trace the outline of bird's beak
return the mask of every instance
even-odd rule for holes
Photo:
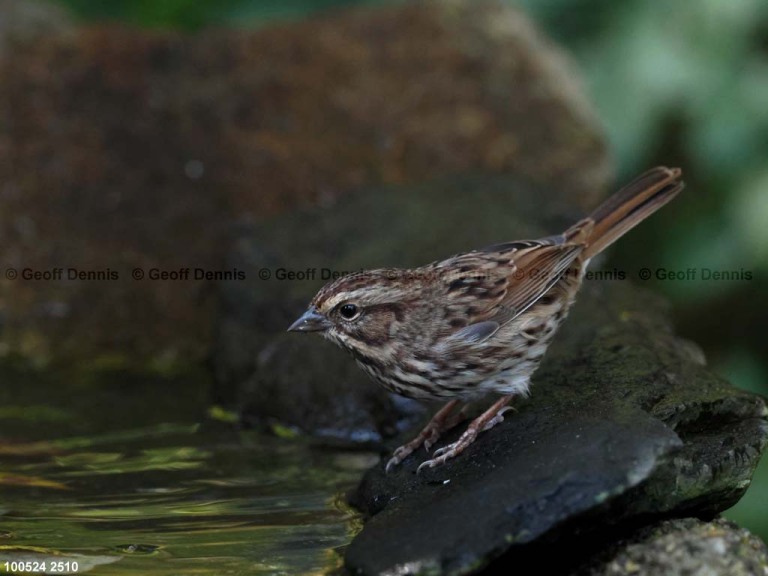
[[[321,331],[328,329],[332,326],[331,322],[323,315],[317,311],[316,307],[312,306],[288,328],[288,331],[304,332]]]

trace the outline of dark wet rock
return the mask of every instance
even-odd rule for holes
[[[745,529],[723,519],[707,522],[689,518],[663,522],[643,529],[615,545],[609,550],[601,554],[588,566],[582,567],[575,573],[579,576],[618,576],[663,574],[667,576],[684,576],[702,574],[713,576],[750,576],[768,573],[768,550],[765,543]]]
[[[427,455],[422,451],[406,460],[395,472],[385,476],[382,463],[367,473],[352,501],[371,518],[346,551],[346,568],[356,574],[471,573],[485,567],[509,569],[527,558],[547,573],[567,573],[587,549],[598,549],[627,529],[665,516],[711,516],[733,505],[745,491],[767,439],[766,410],[762,398],[736,389],[706,369],[699,349],[672,334],[664,305],[655,297],[624,282],[588,282],[576,306],[534,379],[531,398],[517,402],[518,411],[509,415],[504,423],[483,435],[464,454],[444,466],[416,475],[415,469]],[[460,429],[444,438],[454,441]]]
[[[349,441],[362,444],[380,443],[384,437],[392,436],[424,416],[423,409],[417,404],[398,403],[396,398],[384,393],[365,379],[354,362],[342,351],[325,346],[315,346],[312,342],[287,335],[275,339],[262,349],[257,358],[257,368],[246,383],[245,399],[241,409],[241,421],[246,425],[279,432],[282,427],[328,440]]]
[[[21,353],[38,361],[82,359],[134,366],[176,365],[206,357],[210,350],[215,299],[210,280],[150,280],[150,271],[223,270],[231,222],[242,217],[257,223],[302,206],[337,201],[373,186],[407,184],[464,173],[513,173],[549,191],[547,198],[587,209],[605,192],[608,161],[602,136],[564,59],[518,12],[499,3],[470,0],[401,3],[390,7],[367,7],[258,30],[211,30],[192,35],[108,25],[46,27],[41,22],[60,21],[53,6],[49,16],[16,17],[20,13],[36,14],[41,2],[5,0],[0,7],[0,93],[0,267],[44,271],[59,267],[118,274],[115,281],[3,281],[0,287],[3,321],[0,348]],[[143,280],[132,279],[134,267],[147,273]],[[3,32],[13,20],[14,34]],[[346,265],[369,265],[364,259]]]
[[[561,230],[582,214],[560,202],[541,203],[541,198],[558,191],[537,187],[510,176],[464,176],[417,185],[365,190],[323,207],[294,212],[260,225],[242,227],[228,267],[250,271],[245,281],[222,284],[214,361],[220,402],[226,404],[236,398],[245,422],[267,427],[279,424],[315,435],[375,442],[398,432],[424,410],[419,404],[393,398],[366,376],[344,351],[312,334],[285,334],[285,330],[306,308],[315,292],[334,275],[358,270],[362,267],[414,267],[471,247],[479,247],[515,238],[536,237]]]

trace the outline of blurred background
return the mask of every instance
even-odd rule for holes
[[[521,0],[517,2],[546,33],[565,50],[579,69],[614,156],[618,184],[655,163],[684,167],[686,193],[634,234],[635,242],[620,242],[613,251],[608,266],[630,271],[642,267],[679,271],[708,269],[733,272],[734,280],[692,278],[676,280],[653,278],[646,283],[669,298],[679,333],[701,345],[713,369],[741,388],[768,395],[768,305],[768,50],[768,3],[763,0],[626,0]],[[271,23],[305,18],[318,12],[356,4],[385,4],[387,0],[148,0],[56,0],[81,21],[117,21],[149,28],[195,31],[213,26],[260,27]],[[728,516],[768,539],[768,462],[763,462],[752,488]]]
[[[673,301],[680,331],[702,345],[711,364],[744,389],[768,391],[768,342],[761,337],[768,315],[764,300],[768,262],[768,26],[768,4],[760,0],[704,0],[694,5],[684,0],[613,2],[609,0],[520,0],[511,4],[520,6],[571,55],[583,75],[589,95],[606,132],[617,167],[617,184],[655,163],[684,166],[688,190],[684,197],[636,232],[640,242],[617,244],[609,264],[624,267],[631,263],[684,271],[690,268],[751,272],[752,281],[660,280],[649,281]],[[56,0],[83,21],[118,21],[151,28],[197,30],[209,26],[257,27],[276,22],[303,18],[329,9],[362,4],[386,4],[388,0],[151,0]]]

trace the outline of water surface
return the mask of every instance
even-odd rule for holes
[[[341,565],[341,551],[358,527],[355,514],[345,506],[343,496],[373,459],[373,455],[320,447],[300,438],[287,439],[256,432],[241,432],[234,426],[206,419],[204,385],[176,380],[136,382],[126,390],[124,378],[96,384],[61,382],[35,372],[11,373],[10,384],[0,395],[0,574],[14,567],[33,573],[145,574],[150,575],[323,574]],[[90,420],[85,412],[99,409]]]

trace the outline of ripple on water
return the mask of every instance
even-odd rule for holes
[[[317,451],[300,442],[257,436],[237,436],[215,439],[191,426],[163,426],[90,437],[76,437],[30,443],[1,442],[0,447],[0,571],[5,570],[5,562],[36,562],[41,566],[77,562],[77,574],[99,567],[98,574],[175,575],[185,573],[221,575],[229,573],[270,574],[324,573],[339,565],[337,549],[349,543],[355,523],[354,515],[341,504],[338,495],[355,483],[360,467],[370,463],[370,457],[326,450]]]

